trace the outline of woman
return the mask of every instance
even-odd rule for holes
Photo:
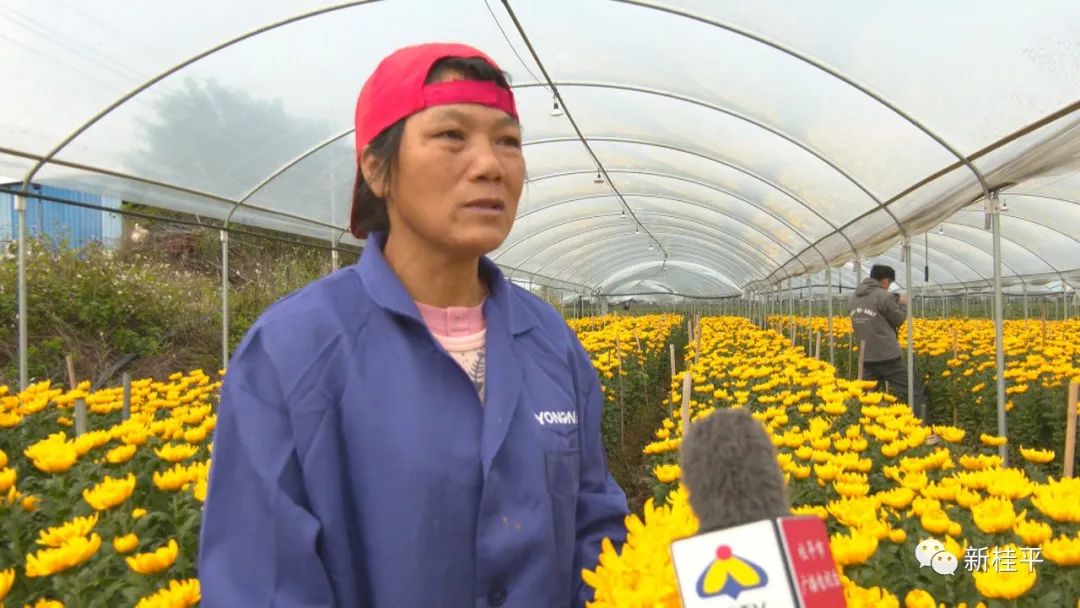
[[[490,58],[466,45],[430,44],[402,49],[384,60],[363,87],[356,108],[357,177],[351,220],[353,234],[368,241],[358,264],[321,279],[275,304],[256,322],[234,354],[222,391],[198,562],[206,608],[306,607],[581,606],[592,596],[579,573],[596,565],[602,538],[623,541],[627,500],[607,470],[600,430],[603,399],[596,371],[573,332],[550,306],[509,282],[485,255],[501,245],[511,230],[526,174],[516,107],[506,78]]]

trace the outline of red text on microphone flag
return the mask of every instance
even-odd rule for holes
[[[837,568],[828,545],[828,535],[824,522],[813,516],[807,517],[785,517],[778,520],[782,544],[788,561],[789,571],[799,597],[801,608],[833,608],[845,606],[846,602],[837,572]]]

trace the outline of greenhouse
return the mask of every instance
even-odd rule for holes
[[[631,496],[631,539],[577,574],[596,594],[590,606],[678,606],[683,601],[666,546],[697,531],[678,469],[682,433],[719,408],[749,408],[772,436],[795,513],[824,519],[848,606],[1080,606],[1080,488],[1074,475],[1077,384],[1080,370],[1080,4],[1066,0],[892,3],[587,0],[361,0],[350,2],[107,3],[11,1],[0,7],[0,67],[7,87],[0,99],[0,238],[9,239],[2,341],[8,356],[0,375],[0,515],[13,539],[0,543],[0,598],[38,606],[197,605],[195,561],[217,400],[225,370],[253,316],[239,304],[236,241],[261,235],[307,248],[333,272],[364,251],[348,224],[358,166],[354,121],[358,92],[383,58],[403,46],[451,40],[482,49],[507,73],[519,116],[526,176],[513,228],[490,258],[511,282],[545,299],[575,331],[602,379],[606,452],[619,482],[645,471],[641,501]],[[48,203],[140,222],[171,221],[212,236],[206,285],[215,308],[200,323],[214,333],[212,368],[144,379],[123,371],[137,356],[75,374],[70,332],[50,332],[57,294],[38,269],[35,224]],[[850,300],[876,264],[896,269],[891,290],[910,299],[898,337],[907,377],[902,396],[927,385],[929,420],[883,385],[864,380],[863,351],[851,322]],[[922,539],[933,536],[961,562],[971,547],[1040,549],[1038,569],[937,576],[911,557]],[[71,539],[45,531],[68,520],[84,554],[61,569],[42,566]],[[175,332],[102,354],[109,363],[178,340]],[[158,571],[135,563],[152,554],[169,563]],[[145,553],[122,559],[125,534]]]

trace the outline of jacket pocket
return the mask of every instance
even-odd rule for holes
[[[554,544],[556,578],[553,583],[561,596],[569,600],[574,588],[574,560],[577,534],[576,517],[579,480],[580,454],[579,450],[551,449],[545,451],[546,478],[551,509],[551,521]]]
[[[569,497],[575,500],[578,492],[580,467],[580,451],[573,449],[547,449],[545,453],[545,460],[547,483],[549,494],[553,497]]]

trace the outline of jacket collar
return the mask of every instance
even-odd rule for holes
[[[378,306],[392,313],[423,323],[423,319],[415,303],[394,271],[389,267],[383,252],[387,237],[385,232],[374,232],[369,235],[359,261],[355,267],[365,286],[367,293]],[[480,258],[480,275],[488,284],[490,295],[484,303],[484,315],[489,327],[509,327],[514,336],[525,333],[536,325],[535,315],[521,300],[516,298],[511,284],[496,264],[485,256]]]

